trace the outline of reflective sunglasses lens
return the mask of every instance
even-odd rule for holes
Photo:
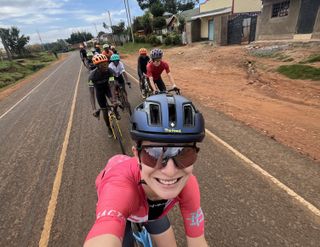
[[[142,163],[143,163],[148,166],[153,168],[154,167],[156,166],[158,161],[162,154],[162,147],[156,147],[154,148],[142,148],[141,154],[140,156]]]
[[[184,168],[188,167],[192,165],[196,162],[197,156],[197,149],[193,147],[185,147],[179,154],[174,157],[174,160],[179,168]]]
[[[141,161],[146,165],[153,168],[158,164],[156,163],[161,162],[163,166],[165,166],[167,162],[171,157],[179,168],[185,168],[194,164],[197,158],[197,149],[194,147],[144,147],[143,149],[142,147],[141,157]]]

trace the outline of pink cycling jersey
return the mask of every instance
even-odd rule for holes
[[[126,220],[142,223],[148,221],[148,208],[147,198],[141,183],[140,171],[137,159],[123,155],[116,155],[109,160],[107,165],[96,178],[96,187],[98,196],[98,200],[96,208],[96,220],[87,237],[86,240],[104,234],[112,234],[122,239],[125,230]],[[164,217],[175,204],[179,204],[180,209],[183,217],[186,235],[190,237],[198,237],[204,234],[204,217],[200,205],[200,195],[198,183],[195,176],[192,175],[188,180],[187,184],[178,196],[168,201],[162,214],[159,218]]]

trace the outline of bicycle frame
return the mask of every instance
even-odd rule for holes
[[[150,234],[147,231],[145,227],[138,223],[131,223],[134,225],[134,228],[137,229],[132,231],[134,237],[137,243],[140,247],[142,244],[142,247],[153,247],[153,246]]]
[[[109,106],[108,104],[107,108],[109,121],[113,136],[113,139],[118,140],[121,150],[123,154],[126,154],[125,149],[123,142],[123,135],[118,121],[115,114],[114,110],[114,106]],[[101,110],[100,108],[99,110]]]

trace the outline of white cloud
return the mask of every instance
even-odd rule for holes
[[[1,8],[0,9],[0,20],[4,20],[13,19],[18,20],[18,18],[25,17],[29,17],[32,15],[36,15],[40,13],[46,13],[50,14],[50,10],[52,13],[62,11],[61,7],[63,7],[63,3],[54,2],[50,0],[34,0],[30,1],[30,0],[8,1],[3,1],[1,0],[0,3]]]
[[[40,35],[43,43],[47,43],[56,42],[58,38],[59,39],[66,39],[70,37],[71,33],[80,31],[81,33],[82,31],[89,32],[95,36],[96,34],[95,28],[92,24],[91,26],[84,26],[65,28],[52,30],[45,32],[40,32]],[[30,40],[29,44],[33,44],[40,43],[38,33],[35,32],[27,35],[30,36]],[[98,31],[99,33],[99,28]]]

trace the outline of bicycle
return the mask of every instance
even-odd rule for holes
[[[131,223],[132,227],[132,231],[135,241],[135,247],[153,247],[153,245],[150,234],[148,232],[144,226],[140,223]]]
[[[157,91],[153,94],[169,94],[170,92],[174,92],[178,95],[181,95],[180,89],[176,87],[165,91]]]
[[[152,95],[152,90],[149,83],[148,79],[144,73],[142,77],[140,80],[140,90],[142,97],[142,98],[146,98]],[[142,86],[143,84],[144,88]]]
[[[114,88],[113,92],[115,93],[116,97],[116,99],[120,102],[119,106],[124,112],[126,109],[131,117],[132,113],[131,105],[128,100],[128,96],[126,91],[124,85],[119,84],[116,79],[112,82],[117,82],[115,83],[113,85],[111,80],[111,87]],[[130,82],[126,82],[130,89],[131,88],[131,84]]]
[[[117,140],[120,146],[122,154],[126,154],[122,132],[118,121],[116,117],[115,110],[114,106],[107,105],[108,116],[113,136],[114,139]],[[100,112],[102,109],[101,108],[97,111],[99,111],[98,116],[98,120]]]

